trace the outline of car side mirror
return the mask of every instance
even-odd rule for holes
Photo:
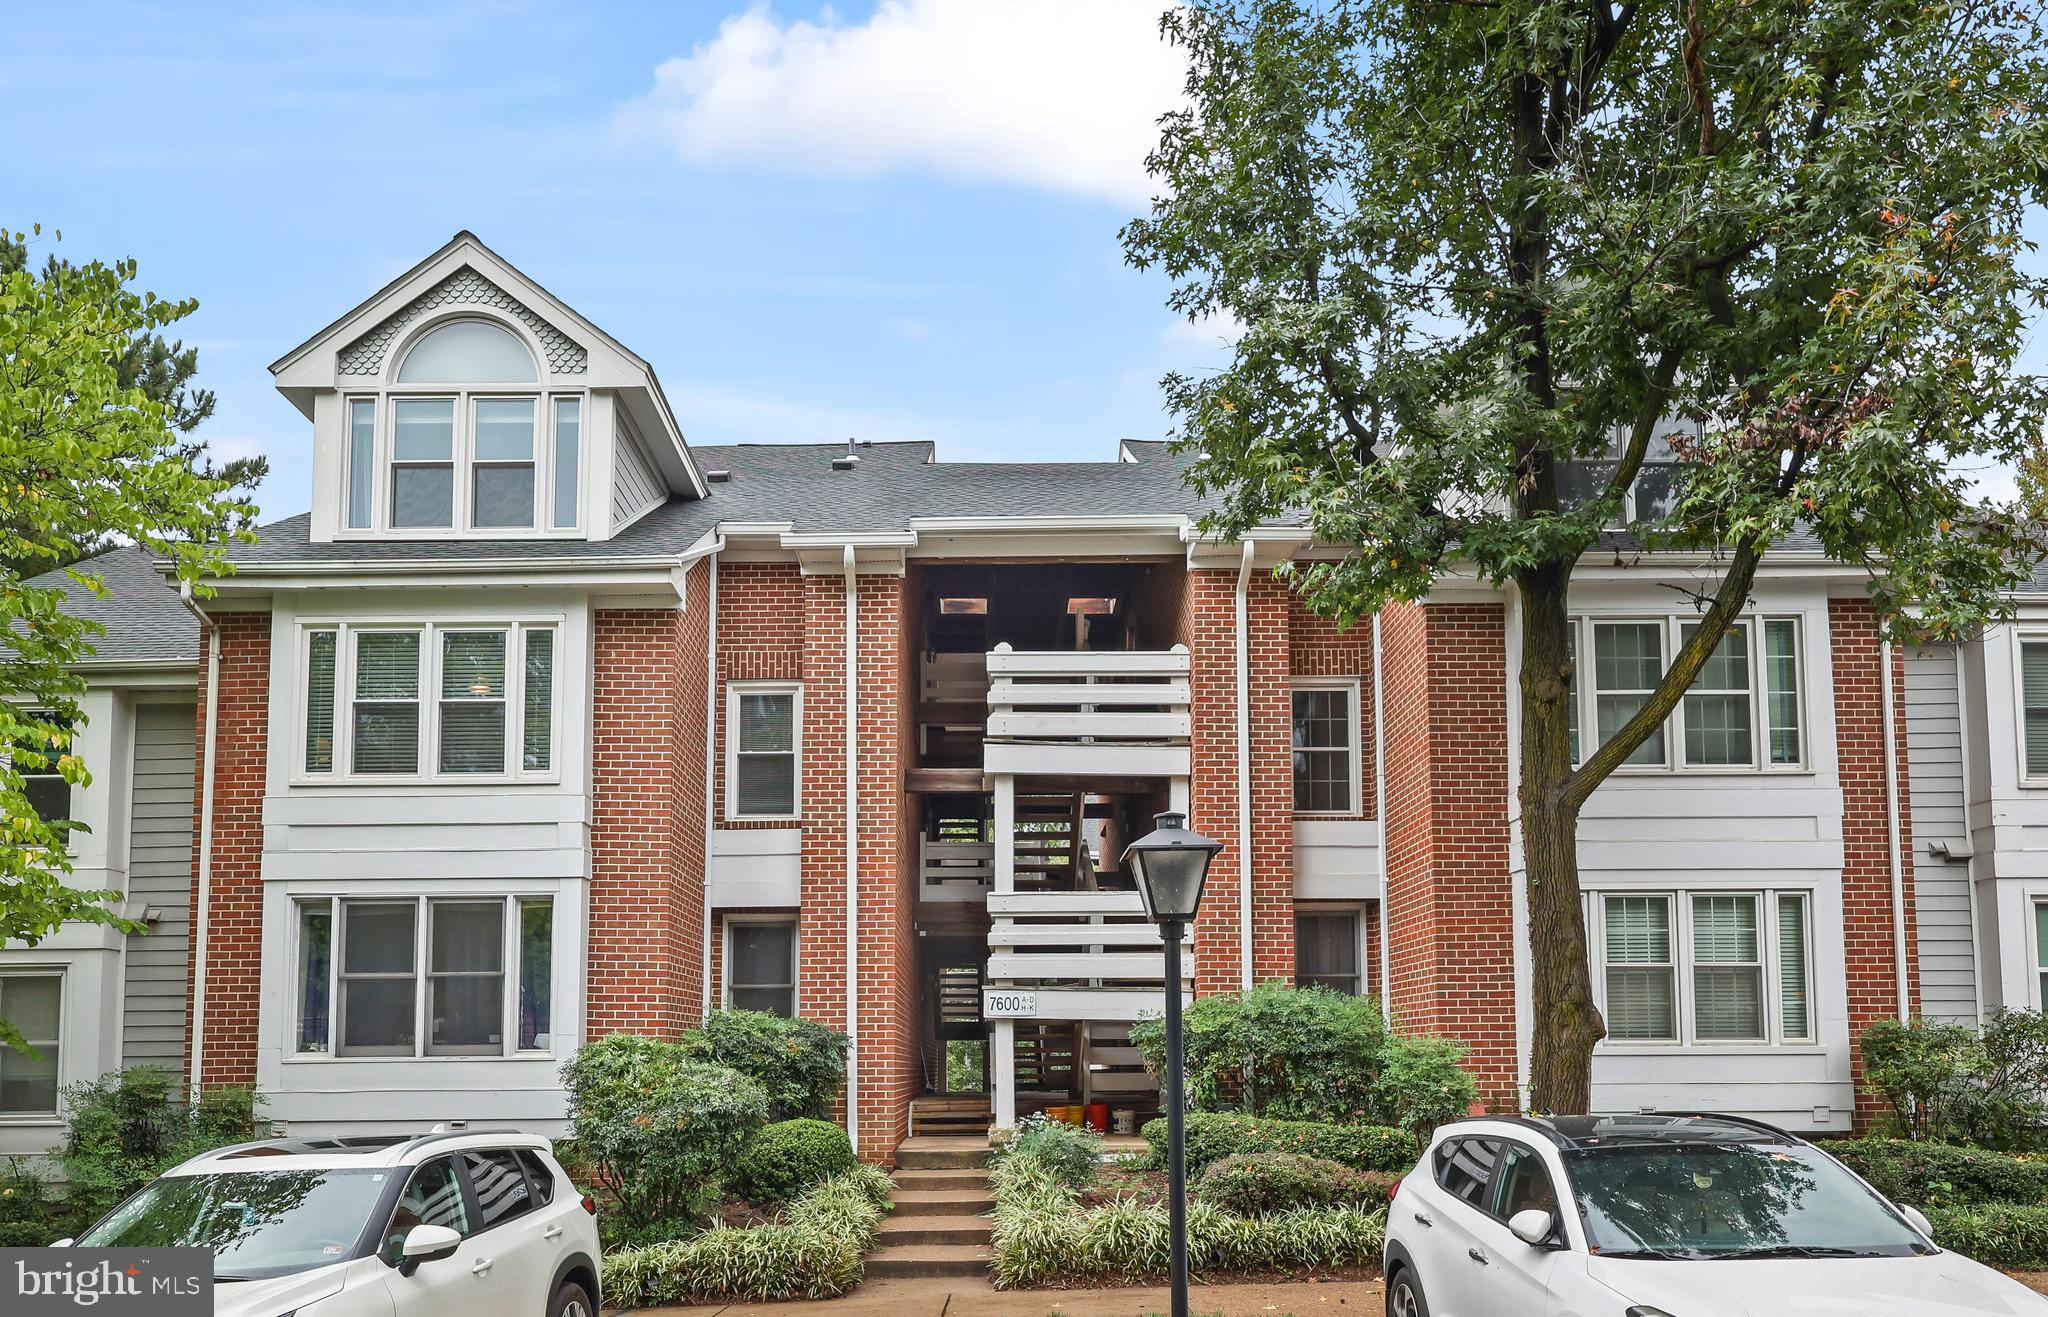
[[[1538,1209],[1528,1209],[1515,1214],[1508,1222],[1509,1230],[1520,1240],[1533,1247],[1544,1247],[1553,1242],[1555,1220],[1550,1212]]]
[[[1898,1210],[1909,1225],[1928,1240],[1933,1240],[1933,1229],[1930,1221],[1922,1212],[1915,1208],[1901,1205]]]
[[[450,1227],[431,1224],[422,1224],[414,1227],[406,1234],[401,1245],[399,1269],[402,1275],[410,1276],[422,1263],[450,1257],[462,1244],[462,1236]]]

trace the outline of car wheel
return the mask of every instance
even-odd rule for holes
[[[574,1282],[565,1282],[556,1293],[550,1309],[550,1317],[597,1317],[595,1306],[582,1286]]]
[[[1428,1307],[1419,1283],[1412,1268],[1405,1267],[1398,1270],[1391,1279],[1387,1291],[1386,1311],[1389,1317],[1428,1317]]]

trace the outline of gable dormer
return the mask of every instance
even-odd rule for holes
[[[311,537],[314,541],[562,538],[605,541],[671,497],[701,498],[705,487],[650,366],[465,232],[271,367],[279,390],[313,421],[315,434]]]

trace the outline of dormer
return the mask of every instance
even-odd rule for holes
[[[271,367],[278,389],[315,424],[312,541],[509,540],[548,538],[606,541],[670,498],[702,498],[706,488],[650,366],[465,232]]]

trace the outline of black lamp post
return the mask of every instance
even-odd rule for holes
[[[1174,811],[1156,814],[1154,831],[1130,844],[1123,856],[1132,869],[1147,915],[1159,926],[1164,949],[1165,980],[1166,1082],[1165,1103],[1169,1134],[1169,1201],[1171,1256],[1171,1317],[1188,1317],[1188,1297],[1182,1005],[1181,996],[1181,948],[1183,932],[1195,916],[1211,861],[1222,845],[1185,827],[1185,816]]]

